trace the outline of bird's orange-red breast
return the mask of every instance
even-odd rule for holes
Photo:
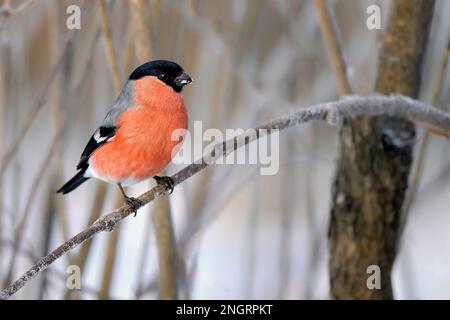
[[[181,91],[184,86],[192,82],[190,76],[176,63],[164,60],[156,60],[144,64],[134,70],[125,84],[120,94],[99,127],[94,133],[83,151],[77,167],[78,173],[56,192],[66,193],[70,192],[91,177],[118,184],[122,191],[122,184],[129,185],[156,175],[171,161],[171,157],[180,146],[183,138],[174,141],[171,136],[176,129],[187,129],[188,117]]]
[[[120,115],[118,119],[118,128],[113,139],[102,147],[97,149],[92,155],[90,161],[91,170],[94,175],[108,181],[118,181],[129,184],[154,176],[164,168],[170,161],[175,148],[179,147],[182,141],[172,141],[172,133],[178,129],[187,129],[187,114],[181,93],[176,92],[157,78],[148,76],[135,81],[135,105],[140,107],[131,108]]]

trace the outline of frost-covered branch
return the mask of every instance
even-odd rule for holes
[[[217,144],[214,150],[214,154],[205,155],[202,161],[190,165],[171,176],[176,186],[205,168],[212,163],[211,159],[217,159],[231,153],[235,150],[259,138],[276,130],[281,130],[298,125],[314,121],[324,121],[332,125],[337,124],[342,118],[366,115],[376,116],[385,115],[399,117],[419,123],[423,123],[428,127],[433,127],[442,134],[450,135],[450,114],[416,100],[398,95],[386,96],[363,97],[355,96],[348,96],[338,101],[324,103],[308,107],[255,128],[257,135],[249,135],[245,133],[225,142]],[[26,272],[22,276],[0,292],[0,300],[8,299],[33,278],[47,268],[55,261],[63,255],[98,233],[105,231],[112,231],[117,224],[134,211],[127,204],[123,206],[99,219],[93,224],[67,241],[43,258]],[[139,198],[144,206],[155,199],[164,195],[168,192],[169,187],[161,184],[142,194]]]

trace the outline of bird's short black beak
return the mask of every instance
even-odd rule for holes
[[[193,82],[192,78],[184,71],[182,71],[175,79],[175,81],[174,81],[177,86],[182,87]]]

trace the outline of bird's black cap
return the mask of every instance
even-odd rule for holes
[[[135,69],[131,74],[129,78],[131,80],[137,80],[143,77],[148,76],[154,76],[165,83],[173,88],[177,92],[181,92],[183,86],[188,84],[192,82],[192,80],[188,74],[176,63],[171,61],[165,60],[154,60],[156,61],[151,61],[144,64]]]

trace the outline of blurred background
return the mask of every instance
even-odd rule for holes
[[[82,149],[114,101],[118,90],[133,69],[147,60],[166,59],[177,61],[196,81],[183,91],[191,122],[201,120],[204,128],[249,128],[310,105],[339,98],[334,75],[328,63],[313,2],[308,0],[195,0],[103,1],[2,0],[0,9],[0,147],[2,158],[0,177],[0,283],[3,288],[51,250],[121,204],[116,186],[91,180],[66,197],[54,193],[62,183],[73,175]],[[327,240],[330,195],[337,143],[337,128],[322,124],[309,124],[280,132],[280,171],[274,176],[261,176],[258,165],[218,165],[210,167],[179,185],[171,196],[169,206],[156,202],[141,209],[136,217],[129,216],[111,233],[102,233],[64,256],[15,295],[14,299],[156,299],[162,297],[154,214],[159,209],[171,215],[176,246],[176,285],[179,298],[204,299],[329,299]],[[442,138],[430,137],[415,155],[424,159],[424,165],[417,172],[418,191],[412,200],[409,214],[393,276],[394,294],[399,299],[450,299],[450,224],[450,143]],[[382,8],[382,28],[388,17],[390,1],[341,0],[329,2],[340,35],[350,83],[357,94],[372,94],[377,67],[377,55],[383,30],[370,30],[366,27],[367,7],[374,3]],[[437,91],[436,105],[449,108],[450,73],[446,65],[450,27],[450,1],[439,0],[436,5],[423,72],[421,100],[431,103]],[[79,265],[82,281],[80,290],[68,290],[66,285],[68,265]],[[73,11],[67,12],[68,5],[78,5],[81,15],[80,29],[69,30],[66,23]],[[130,194],[137,196],[155,184],[152,180],[128,188]],[[170,165],[166,172],[173,174],[182,167]]]

